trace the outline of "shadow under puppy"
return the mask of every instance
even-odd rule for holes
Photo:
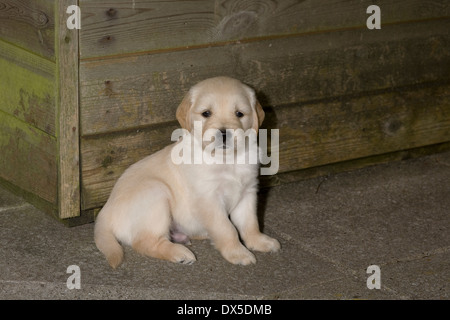
[[[242,164],[225,162],[208,164],[204,162],[197,164],[181,163],[175,164],[173,160],[173,149],[188,138],[193,138],[194,142],[200,143],[202,152],[206,149],[205,141],[195,141],[194,123],[201,124],[203,133],[215,131],[215,151],[223,150],[224,155],[238,152],[236,148],[237,144],[229,143],[238,138],[234,132],[241,132],[251,129],[257,131],[264,118],[264,113],[251,88],[234,79],[226,77],[217,77],[204,80],[191,88],[184,98],[176,112],[177,119],[186,133],[180,140],[130,166],[117,181],[108,200],[96,219],[95,230],[95,242],[98,248],[105,255],[111,267],[115,268],[123,261],[123,250],[120,243],[128,245],[141,254],[180,263],[190,264],[196,260],[195,256],[184,244],[189,243],[189,238],[198,239],[209,238],[225,259],[234,264],[248,265],[256,262],[255,255],[248,250],[267,252],[275,252],[281,248],[278,241],[260,232],[257,217],[257,209],[258,164],[247,161]],[[243,152],[249,152],[247,147]],[[240,237],[245,245],[241,244]]]

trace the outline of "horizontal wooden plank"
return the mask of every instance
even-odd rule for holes
[[[438,85],[414,86],[402,90],[396,89],[359,97],[346,96],[335,100],[266,109],[266,117],[263,128],[279,128],[279,172],[282,173],[375,155],[450,141],[450,83]],[[170,138],[172,131],[179,126],[174,121],[166,125],[117,133],[84,137],[81,142],[82,170],[82,189],[83,209],[95,208],[104,204],[115,182],[124,170],[133,163],[171,143]]]
[[[298,106],[274,108],[273,122],[265,125],[280,127],[280,172],[284,172],[334,163],[359,158],[450,141],[450,84],[441,86],[420,88],[416,86],[407,91],[392,90],[382,94],[373,94],[356,98],[344,97],[331,102],[322,102]]]
[[[348,28],[365,27],[368,16],[366,12],[367,7],[374,4],[372,0],[321,0],[309,1],[287,0],[273,0],[251,1],[245,0],[149,1],[134,1],[116,0],[104,1],[81,0],[82,24],[80,43],[81,59],[127,53],[193,46],[200,46],[213,43],[268,37],[281,36]],[[375,2],[382,10],[382,24],[446,17],[450,15],[450,7],[447,0],[422,1],[418,0],[382,0]]]
[[[55,122],[56,114],[55,97],[56,93],[55,86],[55,77],[56,65],[52,62],[16,47],[0,41],[0,81],[1,85],[0,92],[0,110],[5,112],[51,135],[55,136]]]
[[[56,139],[53,137],[17,119],[12,116],[0,111],[0,177],[12,184],[30,193],[35,195],[52,204],[56,204],[57,198],[57,190]]]
[[[0,0],[0,19],[1,23],[0,30],[0,38],[47,58],[53,60],[55,59],[55,21],[54,0],[41,0],[37,1],[33,0]]]
[[[82,191],[81,195],[82,209],[88,209],[98,207],[104,204],[115,182],[122,172],[133,163],[146,156],[155,152],[172,143],[170,139],[173,130],[179,126],[175,123],[171,123],[164,126],[143,130],[135,130],[119,133],[108,134],[99,136],[92,136],[88,138],[82,138],[80,144],[82,164],[81,162]]]
[[[323,181],[325,181],[329,175],[333,175],[338,173],[361,169],[366,167],[422,157],[433,154],[450,151],[450,141],[447,142],[415,148],[397,151],[376,155],[330,164],[281,173],[271,176],[259,176],[259,183],[260,189],[264,189],[288,183],[319,177],[323,177]],[[320,186],[319,182],[316,192],[319,192]]]
[[[218,47],[116,58],[107,60],[83,61],[80,66],[82,135],[96,134],[129,128],[138,127],[174,120],[176,108],[189,87],[198,81],[211,76],[226,75],[238,78],[257,89],[262,104],[274,106],[290,103],[298,103],[381,89],[449,78],[450,54],[450,19],[445,20],[392,26],[384,28],[382,32],[370,30],[349,30],[284,39],[280,39]]]
[[[55,75],[55,70],[56,66],[55,62],[51,61],[40,56],[36,54],[1,40],[0,41],[0,57],[9,61],[10,63],[18,65],[33,72],[46,78],[53,79]]]

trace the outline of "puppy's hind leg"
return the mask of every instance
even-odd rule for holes
[[[169,231],[171,223],[170,209],[167,201],[158,201],[156,205],[154,202],[151,208],[151,213],[144,214],[145,218],[144,223],[141,224],[139,230],[133,240],[132,245],[133,249],[144,255],[156,258],[167,260],[178,263],[191,264],[196,261],[194,254],[187,248],[180,244],[172,243],[170,240]]]
[[[132,245],[135,250],[140,253],[152,257],[167,260],[178,263],[186,264],[190,264],[195,263],[196,259],[193,253],[189,249],[184,246],[180,244],[172,243],[167,237],[163,236],[156,236],[146,233],[147,234],[142,234],[136,238]]]

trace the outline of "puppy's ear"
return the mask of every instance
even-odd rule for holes
[[[257,132],[258,132],[258,128],[261,126],[265,116],[265,112],[264,112],[262,107],[258,100],[255,100],[255,111],[253,117],[253,129]]]
[[[182,128],[187,129],[185,130],[191,131],[190,115],[191,103],[191,94],[189,91],[184,97],[182,101],[178,107],[176,113],[176,117]]]

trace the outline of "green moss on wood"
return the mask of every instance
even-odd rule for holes
[[[1,110],[51,135],[55,135],[55,115],[56,111],[55,104],[55,86],[54,81],[31,70],[13,63],[13,62],[0,58],[0,82],[2,85],[0,92],[0,110]]]

